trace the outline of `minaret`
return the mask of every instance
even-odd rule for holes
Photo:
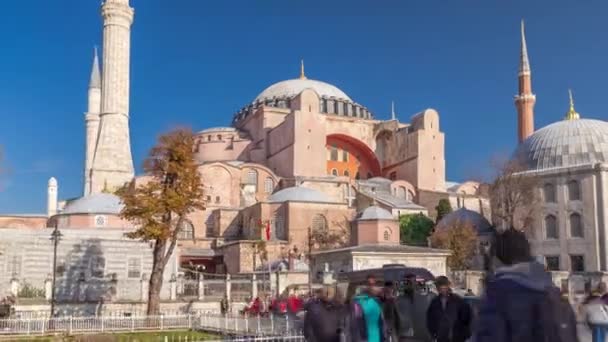
[[[85,113],[86,137],[85,165],[84,174],[84,188],[83,195],[88,195],[91,191],[91,172],[99,128],[99,116],[101,109],[101,80],[97,49],[95,47],[93,62],[88,91],[88,108],[87,113]]]
[[[536,99],[535,95],[532,93],[531,72],[525,36],[524,22],[522,19],[521,26],[521,49],[519,71],[518,75],[519,83],[519,93],[515,97],[515,103],[518,113],[518,142],[521,143],[523,141],[534,132],[534,106]]]
[[[135,11],[129,6],[129,0],[106,0],[102,6],[103,28],[103,57],[101,107],[98,138],[96,144],[91,173],[91,182],[90,193],[100,193],[106,183],[111,191],[121,186],[132,179],[134,175],[133,163],[130,146],[129,127],[130,31]]]
[[[391,120],[396,120],[396,114],[395,110],[394,101],[392,101],[391,104]]]
[[[47,193],[47,216],[49,217],[53,216],[57,213],[58,197],[58,188],[57,181],[53,176],[48,180]]]

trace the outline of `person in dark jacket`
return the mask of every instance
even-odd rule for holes
[[[436,285],[439,295],[432,300],[427,312],[427,328],[432,338],[438,342],[465,342],[471,335],[470,329],[472,317],[471,307],[460,297],[451,292],[449,279],[445,276],[441,276],[436,278]]]
[[[306,312],[304,322],[304,336],[307,342],[340,342],[341,329],[343,329],[343,321],[345,314],[345,306],[335,300],[335,289],[332,287],[324,287],[317,300],[310,302],[306,307]]]
[[[396,289],[393,282],[389,281],[385,283],[383,290],[382,301],[383,314],[386,326],[387,332],[391,337],[392,341],[397,342],[400,335],[400,326],[401,320],[397,305]]]
[[[494,276],[489,277],[486,287],[486,294],[481,304],[475,337],[475,342],[534,342],[551,340],[555,341],[556,337],[548,337],[547,331],[556,332],[556,329],[546,329],[547,325],[542,323],[555,318],[555,314],[564,318],[568,322],[561,321],[557,324],[560,328],[557,334],[561,336],[557,341],[578,341],[575,317],[574,313],[570,305],[559,298],[554,302],[553,309],[548,310],[546,306],[552,293],[556,293],[559,297],[559,290],[553,285],[551,277],[542,264],[533,260],[530,250],[530,246],[524,233],[511,228],[497,235],[493,248],[493,252],[497,258],[504,266],[497,268]]]

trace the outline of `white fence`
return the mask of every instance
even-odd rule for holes
[[[298,336],[301,332],[301,320],[291,319],[287,317],[245,317],[210,315],[203,315],[144,316],[134,317],[75,317],[24,319],[10,319],[0,320],[0,335],[39,335],[60,333],[69,334],[115,332],[126,332],[144,330],[195,329],[222,334],[227,334],[243,336]]]

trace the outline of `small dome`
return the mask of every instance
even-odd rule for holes
[[[273,203],[277,203],[289,201],[300,202],[332,203],[336,203],[325,194],[319,191],[310,188],[302,187],[289,187],[281,190],[273,194],[268,198],[268,202]]]
[[[299,94],[306,89],[313,89],[321,97],[323,96],[352,101],[342,90],[330,84],[320,81],[308,79],[290,79],[292,80],[287,80],[276,83],[268,87],[255,98],[254,102],[259,100],[261,101],[265,99],[285,97],[291,98]]]
[[[518,148],[515,153],[515,158],[519,158],[529,170],[539,170],[552,168],[567,167],[595,163],[608,162],[608,122],[590,119],[576,119],[574,120],[563,120],[541,128],[525,140]]]
[[[119,214],[123,206],[119,197],[115,195],[106,193],[98,193],[79,198],[67,204],[65,208],[62,212],[62,214]]]
[[[384,209],[377,206],[370,206],[360,213],[358,220],[394,220],[394,218],[392,214],[388,211]]]
[[[448,229],[452,227],[459,222],[464,223],[462,222],[471,224],[476,231],[480,234],[485,234],[493,232],[493,229],[490,223],[485,217],[478,213],[474,211],[465,208],[461,208],[454,211],[443,217],[438,223],[435,229]]]

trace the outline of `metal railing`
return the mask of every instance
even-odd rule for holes
[[[62,333],[69,334],[115,332],[128,332],[146,330],[192,329],[206,331],[223,335],[248,336],[300,336],[302,328],[301,321],[285,316],[275,316],[265,317],[255,316],[251,317],[243,316],[225,316],[209,314],[189,315],[171,315],[120,317],[73,317],[49,318],[17,319],[6,319],[0,320],[0,335],[40,335]]]

